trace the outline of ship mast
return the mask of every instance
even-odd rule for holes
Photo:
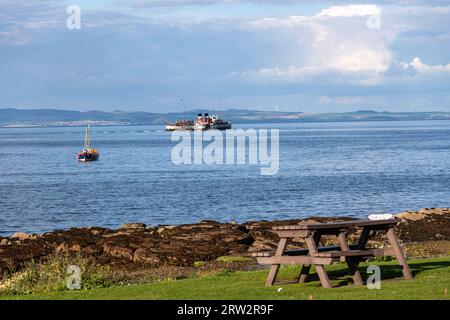
[[[85,149],[89,149],[91,146],[91,139],[90,130],[90,126],[88,123],[88,127],[86,129],[85,141],[85,145],[84,147]]]
[[[185,117],[185,122],[187,120],[186,109],[185,110],[184,98],[181,98],[180,100],[182,104],[183,108],[183,110]]]

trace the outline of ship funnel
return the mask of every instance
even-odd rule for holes
[[[210,124],[211,122],[211,118],[210,118],[208,113],[205,113],[205,122],[206,124]]]
[[[203,123],[203,120],[202,113],[198,113],[198,115],[197,122],[201,124]]]

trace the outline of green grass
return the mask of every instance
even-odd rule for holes
[[[252,259],[248,257],[238,256],[221,256],[216,259],[216,261],[223,262],[241,262],[248,261],[252,260]]]
[[[382,278],[381,290],[369,290],[366,286],[358,287],[347,285],[346,267],[343,263],[326,267],[335,288],[323,290],[314,273],[310,282],[306,284],[297,284],[292,282],[298,274],[300,267],[290,266],[281,269],[279,278],[284,281],[291,280],[291,283],[277,284],[272,287],[266,287],[264,284],[268,269],[243,272],[225,272],[214,275],[178,280],[168,280],[145,284],[118,286],[106,288],[88,290],[55,292],[51,293],[10,296],[5,296],[1,299],[447,299],[447,291],[450,286],[450,257],[433,259],[409,261],[410,268],[416,279],[409,281],[398,279],[401,275],[401,270],[395,261],[373,263],[381,266]],[[362,264],[360,270],[364,277],[368,264]]]

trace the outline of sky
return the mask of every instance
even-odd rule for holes
[[[96,0],[0,0],[0,108],[50,108],[74,110],[111,110],[164,112],[203,108],[218,110],[237,108],[268,110],[313,112],[344,112],[357,110],[398,111],[450,111],[450,0],[352,1],[272,0]],[[75,21],[68,5],[77,5],[80,10],[80,28],[67,28]]]

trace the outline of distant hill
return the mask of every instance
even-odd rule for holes
[[[162,124],[166,121],[172,121],[185,118],[185,113],[181,112],[163,113],[113,111],[114,112],[91,111],[85,112],[48,109],[31,109],[27,110],[10,108],[8,109],[0,109],[0,126],[76,126],[91,123],[95,125],[145,125]],[[210,111],[209,114],[218,113],[225,119],[234,123],[256,123],[311,122],[338,122],[361,121],[428,120],[450,120],[450,112],[378,112],[370,110],[362,110],[353,112],[339,113],[313,113],[291,112],[261,111],[238,109],[231,109],[222,111]],[[186,111],[186,117],[189,119],[195,119],[198,112],[204,113],[208,111],[203,109]]]

